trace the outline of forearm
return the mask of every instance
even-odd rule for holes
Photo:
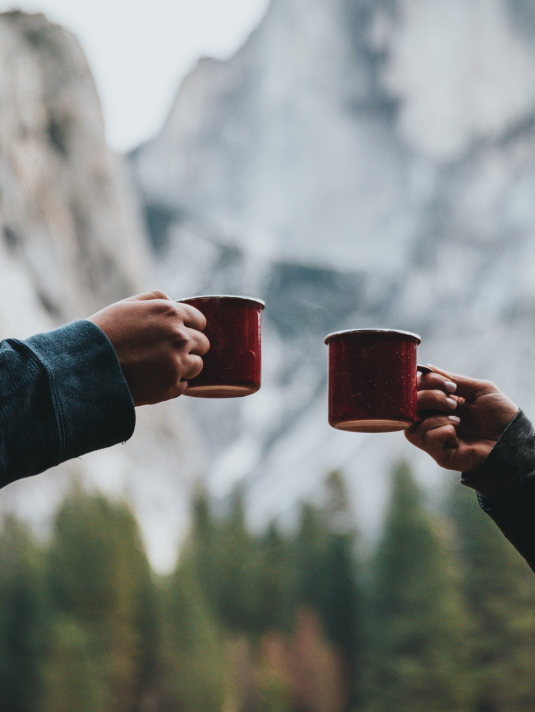
[[[495,522],[507,538],[523,556],[535,572],[535,430],[521,410],[511,422],[486,460],[476,471],[462,474],[462,483],[476,490],[480,506]]]
[[[131,436],[135,425],[135,412],[131,396],[113,348],[105,335],[96,325],[84,320],[72,323],[54,331],[34,336],[24,341],[6,340],[0,343],[0,487],[24,476],[36,474],[73,457],[126,440]]]

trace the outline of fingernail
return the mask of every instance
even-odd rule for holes
[[[457,388],[457,384],[449,380],[445,380],[447,381],[444,381],[444,387],[446,392],[452,394],[456,392]]]
[[[446,401],[447,405],[452,409],[455,409],[457,406],[457,402],[455,399],[451,398],[447,398]]]
[[[449,416],[448,417],[448,421],[449,419],[452,423],[456,423],[456,424],[460,423],[460,419],[458,416],[451,415]]]

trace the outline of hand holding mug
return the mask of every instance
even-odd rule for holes
[[[471,472],[481,465],[493,448],[506,427],[518,411],[518,407],[490,381],[477,380],[431,367],[428,373],[418,373],[418,409],[421,420],[406,430],[405,435],[412,444],[428,453],[441,467],[462,472]]]
[[[119,301],[89,317],[107,336],[113,345],[136,406],[156,403],[174,398],[186,392],[188,381],[200,373],[203,367],[202,357],[209,351],[209,341],[202,332],[206,325],[206,320],[202,313],[190,305],[178,303],[170,299],[165,293],[156,290]]]

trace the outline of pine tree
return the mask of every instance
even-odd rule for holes
[[[382,536],[373,562],[371,595],[370,599],[373,643],[373,656],[370,662],[372,679],[368,709],[375,712],[459,712],[471,709],[469,693],[465,672],[465,616],[452,556],[444,531],[425,509],[420,492],[407,466],[401,464],[394,473],[391,499]]]
[[[64,712],[74,709],[78,712],[95,712],[99,710],[110,709],[111,699],[108,677],[108,671],[100,649],[96,644],[90,627],[70,616],[63,616],[56,614],[50,631],[51,635],[46,655],[43,659],[44,688],[41,696],[42,710],[46,712]]]
[[[260,670],[262,687],[262,698],[265,703],[266,691],[272,692],[271,703],[277,702],[282,709],[294,710],[298,712],[343,712],[347,707],[343,667],[340,654],[332,643],[327,640],[317,613],[311,609],[303,609],[298,613],[293,632],[289,635],[272,634],[262,639],[262,666]],[[271,682],[271,688],[266,688],[266,682]],[[269,708],[261,706],[259,712]],[[271,674],[266,679],[266,672]]]
[[[344,662],[345,680],[345,694],[348,709],[352,708],[359,698],[360,680],[359,661],[362,642],[361,593],[359,581],[359,563],[357,557],[357,535],[354,518],[341,473],[332,471],[325,482],[326,495],[324,504],[321,508],[308,504],[303,505],[295,545],[296,599],[295,610],[312,609],[318,613],[328,640],[332,643]]]
[[[474,492],[456,484],[450,494],[448,511],[455,525],[460,558],[463,565],[463,587],[470,617],[470,627],[464,640],[471,653],[472,685],[476,694],[475,711],[480,712],[527,712],[535,709],[535,687],[533,683],[533,652],[535,648],[535,579],[531,570],[523,559],[504,537],[491,519],[480,509]]]
[[[182,710],[189,712],[220,712],[228,691],[228,668],[225,655],[225,640],[220,622],[207,600],[197,578],[197,574],[190,559],[185,565],[179,565],[162,588],[162,616],[165,623],[163,630],[163,672],[161,680],[162,711],[169,712]]]
[[[267,530],[256,538],[254,574],[255,578],[254,588],[256,592],[255,617],[255,633],[260,634],[273,630],[289,632],[295,619],[294,605],[295,601],[291,551],[291,543],[288,536],[284,536],[273,522]]]
[[[162,681],[165,712],[185,709],[189,712],[219,712],[229,692],[229,662],[226,648],[227,626],[235,625],[237,620],[241,621],[241,611],[239,599],[239,580],[235,582],[238,601],[231,610],[227,610],[228,599],[232,596],[233,572],[227,568],[231,545],[225,540],[228,524],[214,516],[208,495],[204,488],[199,487],[192,502],[192,519],[190,531],[183,545],[174,571],[162,587],[162,616],[165,621],[163,636],[164,673]],[[244,536],[245,523],[240,502],[238,497],[236,520],[240,538]]]
[[[328,636],[342,654],[346,663],[348,678],[353,681],[349,686],[352,700],[358,689],[357,676],[362,644],[362,595],[360,578],[360,563],[357,550],[358,540],[354,517],[343,478],[339,471],[332,471],[326,481],[327,497],[324,513],[328,534],[328,543],[325,573],[329,582],[323,606],[323,613]]]
[[[311,608],[321,613],[328,595],[329,580],[324,569],[328,551],[328,535],[319,508],[309,503],[304,503],[301,507],[299,523],[295,538],[294,547],[295,604],[293,608]]]
[[[77,694],[72,688],[74,679],[85,679],[81,670],[77,674],[72,668],[78,662],[83,669],[91,668],[95,687],[91,694],[100,704],[95,710],[105,707],[118,712],[138,712],[153,695],[157,661],[157,626],[155,593],[151,570],[144,551],[137,523],[129,507],[123,503],[113,503],[101,495],[91,495],[76,489],[64,502],[56,516],[54,534],[48,557],[48,578],[55,615],[56,634],[51,641],[50,660],[57,660],[57,667],[48,669],[49,678],[55,680],[56,690],[65,689],[64,699]],[[69,660],[62,652],[68,652],[72,647],[72,655]],[[54,712],[64,712],[56,703]],[[78,697],[83,697],[83,690],[78,690]]]
[[[27,528],[12,516],[5,518],[0,534],[0,709],[11,712],[41,712],[40,702],[43,689],[43,679],[42,662],[45,657],[45,643],[49,634],[46,590],[43,572],[42,553]]]
[[[236,633],[253,631],[256,624],[258,599],[256,585],[256,576],[258,559],[255,538],[247,529],[242,491],[238,488],[232,496],[228,513],[217,518],[212,513],[207,494],[200,489],[194,503],[191,532],[183,548],[181,564],[195,569],[198,582],[207,600],[227,628]]]

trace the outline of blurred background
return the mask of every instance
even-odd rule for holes
[[[535,347],[535,6],[528,0],[253,0],[142,3],[28,0],[0,5],[0,337],[23,337],[87,315],[116,299],[157,287],[176,297],[202,293],[242,293],[263,299],[263,386],[257,394],[243,399],[216,401],[189,399],[138,409],[137,431],[128,443],[69,462],[47,473],[6,487],[0,496],[0,711],[42,711],[365,712],[511,712],[534,709],[531,663],[535,642],[535,589],[530,570],[478,509],[474,496],[407,443],[402,434],[362,435],[335,431],[327,425],[327,332],[370,326],[420,332],[419,361],[494,381],[527,412],[535,413],[535,380],[528,377]]]

